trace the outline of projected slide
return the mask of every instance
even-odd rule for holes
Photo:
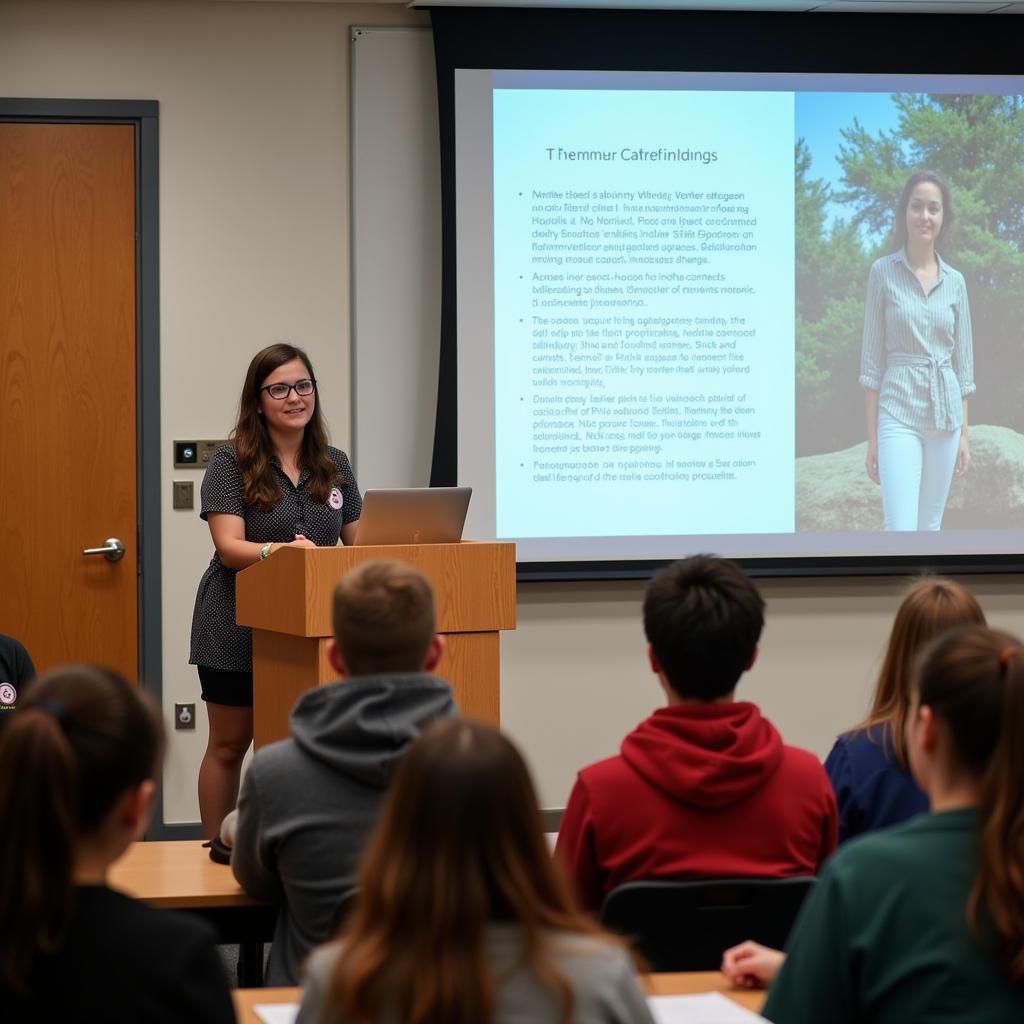
[[[494,94],[494,282],[496,409],[497,534],[511,536],[786,532],[794,529],[792,94],[501,90]],[[756,506],[742,497],[753,492],[761,496]]]
[[[515,539],[525,560],[658,558],[701,548],[741,556],[1018,552],[1024,539],[1024,405],[1020,391],[1020,324],[1024,322],[1024,81],[997,78],[524,72],[458,72],[460,481],[476,485],[475,535]]]

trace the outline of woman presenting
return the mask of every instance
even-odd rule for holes
[[[311,364],[304,351],[288,344],[274,344],[256,354],[248,368],[231,443],[214,451],[202,483],[200,517],[208,522],[216,551],[198,587],[192,624],[190,663],[196,664],[209,717],[209,739],[199,773],[199,800],[204,836],[215,837],[225,815],[235,806],[242,760],[252,739],[252,631],[235,623],[235,572],[271,555],[282,546],[309,547],[352,543],[361,510],[361,497],[346,453],[327,445],[326,430],[316,398],[317,385]]]
[[[868,448],[866,467],[869,478],[881,486],[886,531],[938,531],[941,523],[952,476],[966,473],[970,460],[968,441],[968,396],[975,391],[970,311],[964,277],[941,258],[936,248],[948,234],[954,218],[947,186],[935,173],[924,171],[909,176],[897,207],[894,229],[895,252],[876,260],[869,272],[860,380],[865,389]]]

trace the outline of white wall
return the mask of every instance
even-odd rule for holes
[[[394,6],[252,3],[3,0],[0,4],[0,95],[35,97],[156,99],[160,102],[161,278],[161,449],[163,453],[163,688],[165,708],[199,694],[194,670],[186,664],[194,587],[211,552],[207,530],[194,513],[171,511],[170,481],[188,476],[171,468],[172,439],[223,436],[231,425],[242,374],[252,352],[268,342],[287,337],[308,348],[317,368],[333,439],[345,448],[349,443],[348,234],[348,25],[426,24],[426,16]],[[645,667],[640,584],[528,585],[520,588],[518,631],[503,640],[502,718],[533,764],[544,804],[562,805],[578,765],[616,751],[621,736],[656,704],[659,690]],[[778,581],[765,584],[769,619],[760,660],[740,693],[760,702],[790,740],[825,754],[835,733],[861,716],[902,581],[861,579],[841,581]],[[206,731],[173,733],[165,776],[166,820],[196,821],[195,779]],[[1019,576],[970,580],[995,624],[1020,630]]]

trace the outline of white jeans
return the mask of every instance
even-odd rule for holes
[[[938,531],[940,527],[959,447],[960,430],[916,429],[901,423],[880,407],[878,415],[878,465],[886,531]]]

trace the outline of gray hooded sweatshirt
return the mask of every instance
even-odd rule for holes
[[[265,981],[272,986],[297,985],[302,962],[311,949],[327,939],[340,900],[355,886],[359,857],[376,818],[395,767],[407,747],[432,720],[458,714],[447,682],[423,673],[358,676],[309,691],[298,700],[289,717],[292,738],[262,747],[254,756],[240,791],[236,834],[231,863],[235,877],[246,891],[258,899],[281,904]]]

